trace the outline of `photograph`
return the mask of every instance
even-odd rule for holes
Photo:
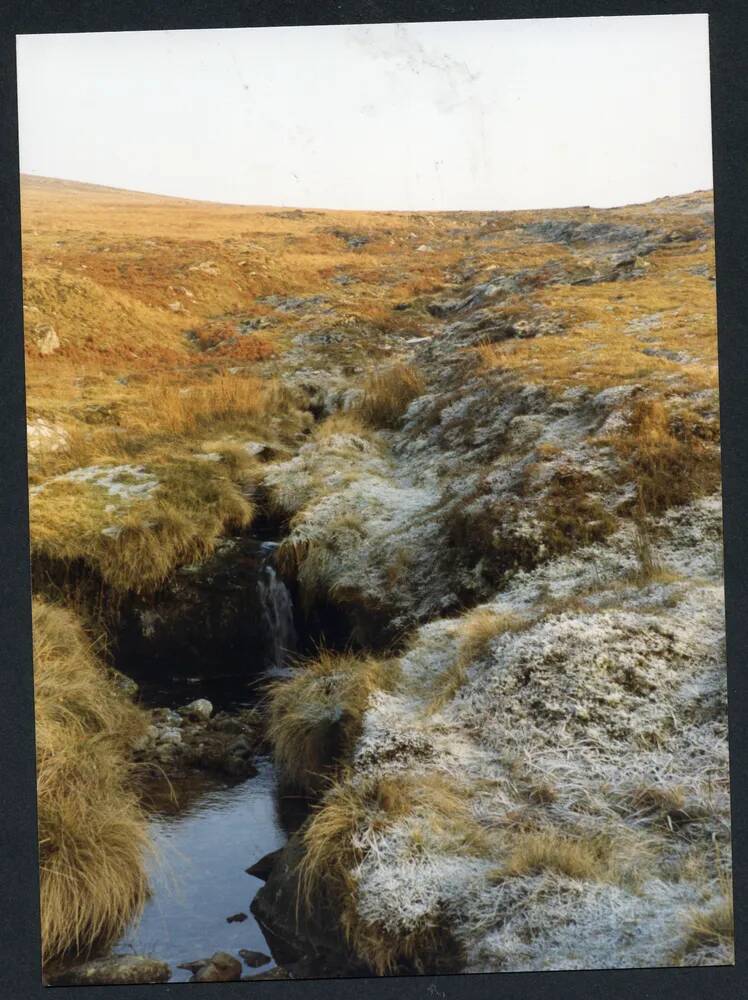
[[[647,15],[35,33],[16,35],[42,983],[59,987],[734,966],[734,938],[709,28],[708,14]]]

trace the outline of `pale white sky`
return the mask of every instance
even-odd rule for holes
[[[625,204],[712,186],[707,15],[646,16],[437,23],[40,35],[18,37],[18,68],[21,171],[157,193],[236,203],[358,209],[499,209]]]

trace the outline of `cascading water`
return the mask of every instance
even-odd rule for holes
[[[290,592],[276,571],[274,564],[275,553],[279,543],[266,541],[261,544],[262,562],[258,576],[257,588],[264,631],[268,638],[268,647],[266,672],[270,674],[282,674],[286,672],[290,658],[297,651],[297,636],[294,623],[293,604]]]

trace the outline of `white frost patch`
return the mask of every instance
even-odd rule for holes
[[[515,906],[501,926],[471,944],[467,968],[468,972],[567,970],[587,968],[643,967],[673,964],[673,954],[683,942],[688,912],[703,899],[694,884],[654,881],[645,885],[638,894],[614,885],[547,878],[545,887],[533,886],[523,905]]]
[[[49,482],[64,481],[86,483],[104,490],[107,494],[120,500],[128,501],[150,496],[160,484],[158,479],[142,466],[125,464],[114,466],[93,466],[78,468],[58,476],[35,488],[35,492],[41,492]]]

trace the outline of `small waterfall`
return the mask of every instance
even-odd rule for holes
[[[261,546],[262,560],[257,586],[263,624],[268,640],[268,653],[266,667],[268,673],[285,673],[290,658],[297,649],[297,638],[294,622],[292,597],[284,582],[279,578],[274,565],[274,556],[278,543],[274,542],[263,542]]]

